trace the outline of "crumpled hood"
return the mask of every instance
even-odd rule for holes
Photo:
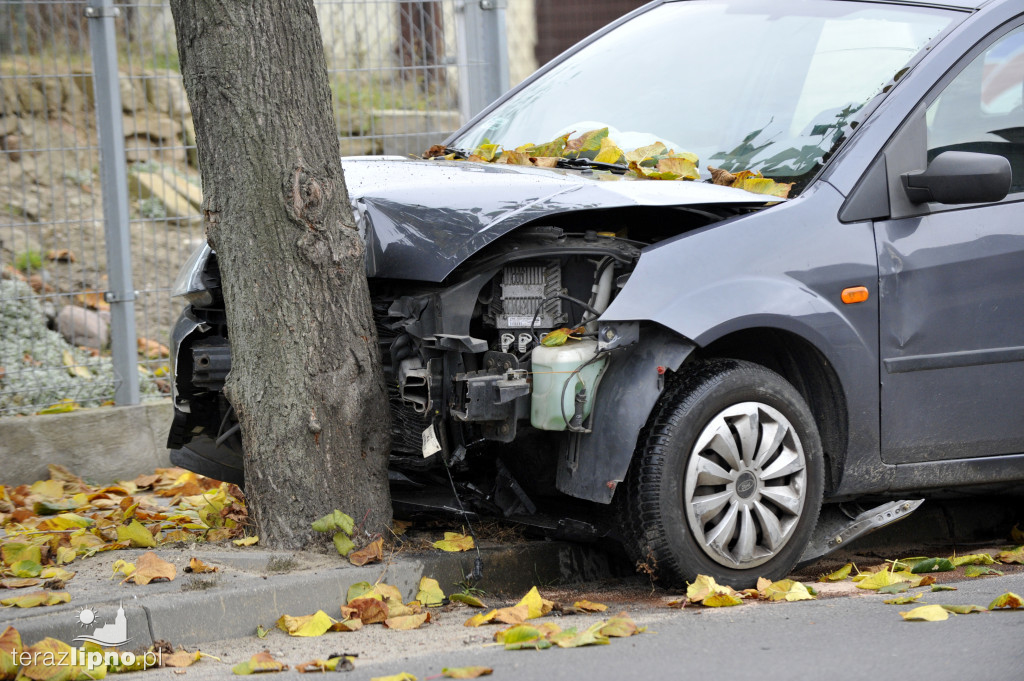
[[[549,215],[573,211],[630,206],[669,206],[727,204],[756,206],[781,200],[704,182],[642,180],[603,173],[452,161],[434,161],[384,157],[352,157],[343,159],[345,179],[367,249],[367,276],[439,282],[480,249],[517,227]]]

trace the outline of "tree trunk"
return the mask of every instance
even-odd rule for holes
[[[245,453],[245,494],[263,546],[290,549],[330,545],[330,536],[316,536],[309,523],[337,508],[351,515],[367,534],[383,532],[392,519],[387,480],[389,415],[365,273],[363,244],[355,229],[343,175],[322,41],[312,0],[171,0],[181,67],[194,118],[204,197],[204,222],[210,243],[218,255],[233,363],[224,389],[238,416]]]

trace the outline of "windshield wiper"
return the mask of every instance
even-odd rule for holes
[[[599,162],[585,158],[576,158],[574,159],[560,158],[555,167],[561,168],[574,169],[592,169],[605,170],[617,174],[624,174],[628,170],[627,166],[622,164]]]

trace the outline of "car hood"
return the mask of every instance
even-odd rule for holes
[[[604,173],[470,162],[406,159],[399,157],[352,157],[343,159],[345,179],[367,249],[367,276],[440,282],[470,256],[511,230],[549,215],[568,212],[632,206],[674,206],[726,204],[758,206],[781,199],[701,182],[644,180]]]

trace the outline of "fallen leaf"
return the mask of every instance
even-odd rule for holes
[[[0,579],[0,589],[14,589],[25,588],[39,585],[42,580],[35,578],[23,578],[19,579]]]
[[[485,666],[466,666],[468,667],[446,668],[442,668],[442,675],[448,678],[461,679],[470,679],[493,674],[493,669]]]
[[[0,605],[12,607],[26,608],[44,606],[50,606],[70,602],[71,598],[69,593],[63,592],[38,591],[27,594],[15,596],[0,600]]]
[[[552,644],[545,634],[539,628],[523,624],[519,624],[495,634],[496,642],[503,644],[506,650],[541,649],[551,648]]]
[[[147,359],[154,360],[169,357],[170,352],[168,347],[157,341],[140,337],[137,339],[138,353]]]
[[[854,563],[846,563],[844,566],[834,572],[830,573],[819,578],[819,582],[830,582],[843,581],[849,577]]]
[[[897,582],[877,589],[879,594],[893,594],[904,593],[908,591],[910,587],[910,582]]]
[[[457,593],[449,596],[449,600],[463,603],[472,607],[481,608],[486,608],[485,604],[478,598],[470,594],[462,593]]]
[[[252,536],[234,540],[231,542],[237,546],[251,546],[257,544],[259,540],[259,536]]]
[[[13,577],[22,578],[32,578],[39,577],[43,568],[38,562],[27,560],[22,560],[11,565],[8,571]]]
[[[525,604],[519,604],[519,605],[503,608],[494,611],[491,621],[507,624],[516,625],[521,624],[529,618],[529,606]]]
[[[161,665],[167,667],[182,668],[190,666],[201,658],[201,652],[190,653],[183,649],[180,649],[172,654],[161,656]]]
[[[965,565],[992,565],[997,561],[989,554],[985,553],[983,554],[973,554],[961,556],[954,556],[949,559],[953,566],[958,567]]]
[[[593,613],[606,611],[609,607],[606,605],[592,602],[588,600],[582,600],[574,602],[573,607],[585,612]]]
[[[986,566],[974,565],[970,565],[966,567],[964,572],[965,576],[974,578],[989,575],[1001,576],[1005,574],[998,570]]]
[[[899,612],[905,621],[943,621],[949,618],[949,612],[940,605],[924,605],[905,612]]]
[[[429,612],[424,612],[419,614],[414,614],[387,618],[383,621],[384,626],[390,629],[403,630],[409,630],[416,629],[425,623],[430,621],[431,617]]]
[[[741,605],[743,600],[739,595],[726,593],[713,593],[706,597],[701,601],[704,606],[711,607],[729,607]]]
[[[322,610],[311,615],[295,617],[287,615],[282,615],[275,624],[278,628],[292,636],[303,637],[314,637],[321,636],[329,630],[335,621]]]
[[[987,612],[987,609],[976,605],[941,605],[941,607],[950,612],[961,615],[966,614],[983,612]]]
[[[51,249],[46,252],[46,258],[51,261],[65,263],[74,263],[78,261],[74,253],[70,249],[64,248],[62,249]]]
[[[857,588],[872,590],[877,590],[901,582],[909,582],[910,580],[906,578],[899,573],[883,570],[871,574],[856,583]]]
[[[477,613],[464,622],[464,626],[471,627],[478,627],[492,622],[494,617],[498,611],[496,610],[492,610],[487,613]]]
[[[705,575],[698,575],[694,582],[688,585],[687,592],[687,599],[692,603],[702,602],[710,596],[715,594],[736,595],[735,590],[728,586],[724,585],[719,585],[712,577]]]
[[[90,678],[83,674],[83,668],[72,664],[56,665],[54,661],[65,660],[74,660],[76,656],[75,649],[63,642],[52,638],[46,638],[31,646],[24,648],[20,657],[22,661],[29,662],[20,669],[19,678],[26,678],[41,681],[46,680],[61,681],[68,679]],[[106,670],[105,666],[101,666],[91,671],[96,678],[104,678]]]
[[[913,574],[919,574],[931,572],[941,572],[952,571],[956,567],[953,562],[948,559],[942,558],[928,558],[913,565],[909,571]]]
[[[21,665],[18,661],[23,648],[22,640],[18,631],[12,627],[8,626],[0,635],[0,679],[15,679],[18,671]]]
[[[923,591],[912,595],[903,596],[891,599],[886,599],[882,602],[886,604],[895,605],[905,605],[916,601],[923,595]]]
[[[1024,600],[1018,595],[1012,592],[1006,592],[998,597],[989,604],[988,609],[991,610],[1006,608],[1007,609],[1019,609],[1024,608]]]
[[[637,626],[633,619],[625,612],[622,612],[607,621],[599,632],[604,636],[613,637],[627,637],[645,632],[647,627],[641,627]]]
[[[1013,549],[1003,551],[997,554],[996,558],[1002,563],[1010,564],[1014,563],[1019,564],[1024,564],[1024,546],[1019,546]]]
[[[363,622],[358,618],[347,618],[334,623],[331,628],[332,631],[341,632],[352,632],[360,630],[363,626]]]
[[[354,565],[361,566],[371,563],[378,562],[383,559],[383,538],[379,538],[362,549],[349,553],[348,557],[350,562]]]
[[[270,634],[270,629],[266,628],[259,624],[256,629],[256,636],[260,639],[264,639]]]
[[[208,565],[204,563],[199,559],[193,556],[190,560],[189,565],[185,568],[185,572],[197,574],[202,574],[220,571],[218,567]]]
[[[444,604],[445,596],[438,583],[434,578],[422,577],[419,583],[419,589],[416,596],[416,600],[428,607],[437,607]]]
[[[273,659],[269,652],[262,652],[253,656],[247,661],[240,663],[232,668],[232,672],[237,675],[250,675],[255,673],[270,672],[278,672],[288,669],[287,665]]]
[[[136,568],[135,564],[126,561],[122,559],[118,559],[113,564],[113,573],[110,578],[112,578],[118,574],[123,574],[126,579],[131,577],[134,572],[135,572]]]
[[[353,584],[348,588],[346,600],[349,604],[354,600],[365,597],[376,597],[378,600],[382,598],[379,593],[374,593],[374,586],[367,582],[364,581]]]
[[[472,536],[468,536],[460,533],[450,532],[444,532],[444,540],[439,540],[433,543],[434,547],[443,551],[450,552],[458,552],[470,550],[474,548],[474,544]]]
[[[549,613],[554,608],[554,603],[541,597],[535,585],[517,604],[517,606],[526,606],[528,610],[527,619],[533,619],[541,617]]]
[[[157,542],[150,531],[137,520],[133,520],[130,524],[126,526],[117,527],[117,536],[119,541],[129,541],[133,547],[146,548],[156,548]]]
[[[600,632],[606,623],[602,621],[598,621],[586,629],[581,632],[577,632],[575,628],[568,629],[550,637],[550,641],[561,648],[574,648],[592,645],[606,645],[610,643],[609,638]]]
[[[957,590],[957,588],[952,586],[944,585],[933,585],[931,588],[931,592],[952,591]]]
[[[154,552],[150,551],[145,553],[138,558],[135,565],[136,568],[130,578],[134,582],[139,585],[145,585],[157,579],[165,579],[172,582],[176,576],[176,567],[172,564],[158,557]]]
[[[804,600],[810,600],[814,598],[803,583],[787,579],[773,582],[764,592],[769,601],[775,601],[785,600],[790,602]]]
[[[372,677],[370,681],[418,681],[416,676],[413,675],[406,672],[401,672],[395,675],[379,677]]]
[[[330,671],[335,672],[352,671],[354,668],[353,662],[355,657],[342,655],[333,657],[326,660],[318,659],[300,663],[293,668],[300,673],[321,672],[325,672]]]
[[[389,613],[388,606],[380,599],[370,597],[353,599],[348,605],[356,610],[358,614],[358,618],[365,624],[370,624],[382,622],[389,617]]]
[[[1011,539],[1016,543],[1020,544],[1024,544],[1024,531],[1021,530],[1019,524],[1016,524],[1011,530]]]

